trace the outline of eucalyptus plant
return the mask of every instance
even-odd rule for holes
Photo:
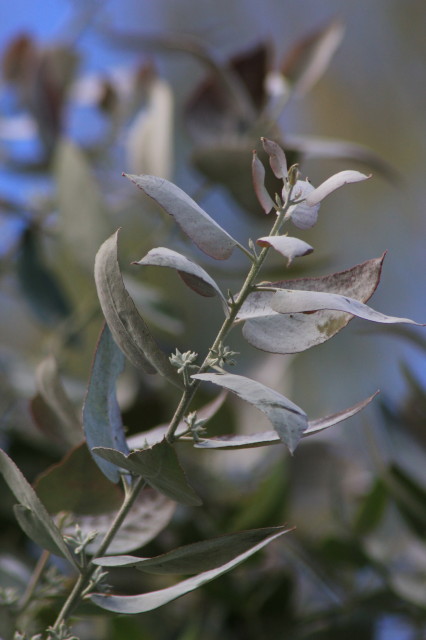
[[[153,266],[175,270],[191,290],[203,297],[216,297],[223,310],[223,322],[203,354],[193,352],[188,334],[186,351],[167,353],[160,347],[125,286],[118,260],[118,230],[102,244],[95,259],[95,283],[105,322],[98,341],[82,413],[85,442],[78,445],[56,470],[40,480],[35,491],[8,455],[0,450],[0,471],[18,503],[15,507],[16,519],[26,535],[44,550],[27,593],[8,602],[19,620],[15,638],[28,638],[32,631],[30,611],[36,589],[51,555],[59,556],[68,566],[63,575],[76,577],[49,629],[34,638],[72,640],[71,622],[83,600],[103,609],[122,614],[138,614],[154,610],[226,573],[290,530],[285,526],[241,531],[183,546],[154,557],[124,555],[150,541],[170,523],[176,504],[199,509],[203,503],[181,464],[179,451],[182,446],[213,450],[282,445],[293,455],[300,441],[355,415],[371,402],[375,394],[346,409],[318,420],[309,420],[304,410],[278,391],[251,378],[230,372],[239,354],[233,349],[231,331],[241,326],[246,341],[259,350],[280,354],[298,353],[329,340],[355,316],[377,323],[416,323],[411,319],[387,316],[366,305],[379,283],[384,256],[372,259],[341,272],[313,278],[306,277],[269,282],[262,281],[262,268],[271,251],[279,252],[287,266],[314,251],[307,242],[284,231],[291,225],[302,231],[316,224],[323,199],[339,188],[371,177],[353,170],[338,172],[316,188],[301,176],[298,165],[288,167],[284,151],[275,141],[261,138],[274,177],[282,182],[282,191],[272,196],[265,186],[265,168],[254,151],[252,166],[253,187],[263,212],[273,217],[265,235],[244,245],[233,237],[180,188],[165,179],[148,175],[125,175],[128,179],[161,207],[200,250],[215,260],[227,260],[235,250],[243,253],[248,262],[247,275],[237,291],[223,291],[209,273],[194,261],[170,248],[155,247],[134,264],[140,267]],[[117,381],[127,361],[144,374],[157,374],[179,390],[180,398],[169,423],[127,438],[116,393]],[[60,472],[68,473],[71,465],[83,469],[89,484],[94,467],[105,483],[103,500],[110,503],[110,514],[85,520],[72,515],[75,506],[65,494],[58,496],[54,507],[49,496]],[[223,404],[228,391],[266,415],[272,429],[249,435],[235,434],[214,437],[208,433],[208,422]],[[108,569],[126,567],[152,574],[190,575],[172,586],[136,595],[115,595],[107,584]],[[212,384],[221,390],[210,403],[195,412],[192,403],[201,385]],[[68,417],[75,434],[76,419],[70,407]],[[135,537],[125,537],[128,526],[138,533]],[[68,404],[62,395],[61,408]]]

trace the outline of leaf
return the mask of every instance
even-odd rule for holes
[[[252,179],[255,192],[258,200],[265,213],[268,214],[274,207],[274,203],[265,186],[265,169],[258,157],[256,151],[253,151],[252,168]]]
[[[130,180],[163,208],[168,214],[172,216],[185,233],[203,252],[218,260],[227,259],[231,254],[237,242],[219,225],[191,198],[181,189],[167,180],[153,176],[145,175],[140,176],[123,174]]]
[[[311,33],[298,41],[292,48],[283,61],[281,70],[284,75],[293,85],[293,90],[299,95],[304,95],[311,89],[325,72],[334,54],[341,42],[344,34],[344,26],[339,20],[333,20],[324,27]]]
[[[46,529],[43,523],[35,513],[23,505],[18,504],[13,507],[15,517],[20,527],[28,537],[31,540],[37,544],[40,548],[44,549],[57,556],[64,557],[63,549],[58,546]]]
[[[83,427],[90,453],[93,447],[99,446],[117,449],[125,454],[129,452],[126,440],[119,407],[116,396],[116,385],[117,379],[124,369],[125,360],[123,354],[114,341],[106,323],[101,332],[97,346],[87,391],[83,407]],[[116,466],[96,456],[92,456],[101,471],[111,482],[116,483],[120,481],[120,474]]]
[[[143,432],[129,437],[128,440],[128,444],[132,449],[145,448],[161,442],[164,438],[170,424],[167,423]],[[227,396],[226,392],[222,391],[214,400],[197,410],[197,417],[203,420],[205,425],[217,412],[222,406]],[[177,437],[188,430],[188,426],[183,419],[178,426],[175,433]]]
[[[176,508],[176,503],[149,487],[145,487],[141,492],[108,548],[108,553],[115,554],[127,553],[138,549],[154,539],[169,523]],[[98,535],[86,548],[87,552],[92,555],[96,554],[104,536],[109,529],[118,512],[114,511],[108,514],[89,516],[76,515],[74,519],[81,529],[83,537],[93,531],[97,531]],[[75,534],[75,523],[64,529],[64,533],[71,535]]]
[[[153,265],[167,267],[176,269],[178,273],[187,286],[202,296],[211,297],[218,295],[227,309],[227,303],[225,298],[215,281],[211,277],[204,269],[181,254],[167,248],[159,247],[149,251],[146,256],[139,261],[132,263],[139,265]]]
[[[73,446],[82,440],[82,431],[81,424],[74,406],[67,394],[62,384],[59,374],[56,359],[52,356],[47,356],[38,366],[36,372],[36,383],[41,400],[47,405],[47,408],[51,413],[56,425],[52,428],[51,435],[61,441]],[[37,402],[35,406],[37,413]],[[39,408],[42,408],[39,403]]]
[[[313,206],[317,205],[326,197],[334,191],[346,184],[353,183],[365,180],[371,177],[357,171],[351,170],[345,170],[333,175],[307,195],[306,200],[306,204],[309,206]]]
[[[295,226],[304,230],[309,228],[315,225],[317,221],[319,208],[319,204],[310,206],[306,203],[306,199],[315,189],[308,181],[297,180],[292,192],[291,195],[292,200],[299,200],[303,199],[302,203],[290,205],[287,212],[286,217],[290,219]]]
[[[62,238],[78,263],[92,270],[94,258],[99,247],[103,241],[111,232],[107,217],[106,206],[99,187],[96,183],[92,170],[83,151],[76,145],[68,139],[62,138],[57,145],[54,160],[54,174],[56,178],[59,215],[59,227]]]
[[[264,150],[268,154],[271,168],[275,176],[279,179],[283,179],[287,178],[287,162],[285,154],[282,148],[275,142],[266,138],[262,137],[261,139]]]
[[[20,504],[32,513],[32,520],[37,520],[37,529],[39,533],[43,530],[45,536],[49,538],[52,543],[71,564],[75,566],[78,564],[65,543],[59,530],[52,520],[31,486],[16,465],[4,451],[0,449],[0,471],[6,483]],[[29,517],[22,516],[26,523]]]
[[[296,353],[320,344],[331,338],[348,324],[352,316],[332,311],[319,311],[314,314],[299,313],[283,315],[273,311],[271,305],[274,292],[260,291],[250,294],[239,312],[237,319],[245,322],[243,334],[250,344],[261,350],[277,353]],[[273,287],[297,290],[313,290],[346,295],[363,302],[367,301],[374,292],[379,282],[384,255],[381,258],[370,260],[344,271],[316,278],[303,278],[271,283]]]
[[[199,506],[201,501],[187,481],[183,470],[173,447],[165,440],[151,447],[131,453],[127,456],[117,450],[98,447],[93,448],[94,453],[115,464],[143,478],[154,488],[173,500],[189,506]]]
[[[154,574],[193,574],[213,570],[231,561],[277,531],[277,527],[270,527],[239,532],[186,545],[152,558],[140,558],[133,556],[112,556],[94,559],[94,564],[106,567],[134,567],[141,571]]]
[[[134,614],[149,611],[157,608],[172,601],[181,596],[194,590],[229,571],[240,564],[245,560],[274,540],[289,531],[283,527],[277,527],[275,531],[246,551],[240,554],[225,564],[216,568],[202,573],[183,581],[173,586],[153,592],[132,596],[120,596],[97,594],[90,595],[91,600],[101,608],[120,613]]]
[[[237,434],[225,435],[212,438],[206,438],[195,444],[195,448],[216,449],[235,449],[250,448],[262,446],[268,446],[283,443],[277,435],[275,431],[265,431],[265,432],[243,435]],[[347,409],[320,419],[314,420],[308,422],[308,427],[302,434],[302,438],[308,437],[333,426],[355,415],[367,406],[377,394],[377,393]]]
[[[266,237],[262,237],[256,240],[256,244],[263,247],[272,247],[279,253],[288,259],[287,266],[289,266],[295,257],[299,257],[307,255],[313,252],[313,247],[307,243],[297,238],[286,236],[270,236]]]
[[[138,312],[132,299],[125,288],[117,259],[117,249],[118,231],[104,242],[97,254],[95,262],[95,278],[99,300],[107,323],[114,339],[117,344],[132,364],[147,373],[159,373],[176,386],[182,387],[182,383],[175,369],[164,352],[160,350],[143,319]]]
[[[271,308],[281,314],[314,312],[320,310],[333,310],[345,312],[373,322],[386,323],[400,323],[419,324],[412,320],[405,318],[394,317],[383,314],[352,298],[337,294],[313,291],[289,290],[282,289],[275,293],[271,302]]]
[[[122,490],[110,483],[96,465],[85,442],[82,442],[79,446],[70,451],[59,463],[53,465],[37,477],[34,486],[36,492],[50,514],[55,514],[61,511],[68,511],[75,514],[94,515],[110,512],[119,508],[123,500]]]
[[[305,412],[299,407],[273,389],[248,378],[233,374],[223,374],[205,373],[193,375],[192,378],[211,382],[233,392],[239,397],[254,406],[268,417],[282,442],[286,444],[292,454],[301,439],[303,433],[309,427]]]

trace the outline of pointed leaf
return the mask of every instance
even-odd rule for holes
[[[59,557],[64,557],[64,550],[57,545],[37,515],[25,506],[18,504],[13,507],[15,517],[20,527],[28,537],[40,547]]]
[[[245,552],[269,536],[278,532],[276,527],[249,530],[231,534],[183,546],[168,552],[152,558],[140,558],[133,556],[112,556],[95,559],[93,563],[105,567],[134,567],[141,571],[154,574],[193,574],[213,570],[231,561],[237,556]]]
[[[56,514],[62,511],[68,511],[73,513],[96,516],[98,514],[107,513],[118,509],[123,500],[123,494],[120,488],[111,484],[97,466],[84,441],[79,446],[70,451],[59,463],[53,465],[37,477],[34,486],[36,492],[50,514]]]
[[[132,299],[125,288],[117,259],[117,246],[118,232],[115,232],[99,249],[95,262],[95,278],[100,304],[106,320],[115,341],[120,348],[133,365],[148,373],[158,372],[175,385],[181,387],[182,383],[175,369],[170,363],[165,353],[160,350],[143,319],[138,312]]]
[[[153,265],[167,267],[176,269],[184,282],[193,290],[203,296],[210,297],[218,295],[226,306],[226,300],[215,281],[211,277],[204,269],[181,254],[175,251],[163,247],[159,247],[149,251],[144,258],[139,261],[132,263],[139,265]]]
[[[99,446],[115,448],[126,454],[130,451],[127,445],[119,407],[116,396],[116,384],[118,376],[123,372],[125,361],[124,356],[112,337],[109,327],[106,323],[101,332],[96,350],[87,392],[83,408],[83,426],[89,452],[94,447]],[[96,456],[92,456],[99,468],[110,481],[116,483],[120,481],[120,473],[116,466]]]
[[[214,438],[204,439],[194,445],[196,448],[215,449],[236,449],[249,448],[282,444],[281,440],[277,435],[275,431],[266,431],[259,433],[244,435],[235,434],[219,436]],[[333,426],[355,415],[367,406],[374,398],[377,394],[377,392],[372,396],[343,411],[328,416],[323,418],[308,422],[308,427],[301,436],[304,438],[313,435]]]
[[[347,184],[362,181],[367,179],[372,176],[366,175],[358,171],[350,170],[344,170],[332,176],[308,194],[306,198],[306,204],[310,206],[318,205],[324,198],[337,189]]]
[[[271,302],[271,308],[276,311],[283,314],[298,313],[315,312],[319,310],[333,310],[345,312],[374,322],[385,323],[401,323],[420,324],[410,319],[388,316],[379,312],[352,298],[337,294],[313,291],[287,290],[279,290],[274,295]]]
[[[183,470],[180,464],[174,448],[165,440],[151,447],[131,453],[127,456],[117,450],[97,447],[93,451],[105,459],[145,479],[151,486],[175,501],[191,506],[199,506],[201,501],[187,481]]]
[[[216,259],[227,259],[231,254],[237,242],[219,225],[191,198],[182,190],[171,182],[154,176],[144,175],[139,176],[123,174],[163,208],[167,213],[173,217],[188,237],[205,253]]]
[[[135,614],[153,610],[170,602],[181,596],[194,590],[229,571],[238,565],[271,542],[289,531],[283,527],[277,527],[275,531],[246,551],[238,555],[230,561],[220,567],[204,572],[168,588],[152,592],[134,596],[119,596],[98,594],[94,594],[90,597],[93,602],[102,608],[119,613]]]
[[[280,179],[283,179],[287,177],[287,162],[285,154],[282,148],[275,142],[266,138],[262,137],[261,139],[263,147],[265,151],[268,155],[271,168],[275,176]]]
[[[289,266],[295,257],[299,257],[307,255],[313,252],[313,247],[307,243],[297,238],[286,236],[269,236],[267,237],[263,237],[256,240],[256,244],[264,247],[266,246],[273,247],[275,250],[288,259],[287,266]]]
[[[261,350],[277,353],[296,353],[320,344],[331,338],[348,324],[352,316],[332,311],[319,311],[314,314],[306,314],[302,313],[282,315],[274,311],[271,306],[274,292],[259,291],[249,295],[238,315],[238,319],[245,322],[243,334],[250,344]],[[374,292],[379,282],[384,255],[381,258],[370,260],[344,271],[316,278],[304,278],[271,283],[278,288],[321,291],[346,295],[365,303]]]
[[[232,374],[213,374],[205,373],[191,376],[195,379],[208,381],[227,389],[233,392],[239,397],[254,406],[266,415],[273,425],[280,438],[288,447],[292,454],[301,439],[303,433],[309,427],[305,412],[299,407],[273,389],[246,377]]]
[[[43,530],[45,536],[49,538],[53,544],[70,563],[76,566],[76,561],[66,545],[60,532],[49,515],[33,489],[16,465],[6,453],[0,449],[0,471],[6,483],[20,504],[32,513],[31,519],[37,521],[37,528],[39,532]],[[28,517],[22,516],[26,523],[28,522]]]
[[[137,499],[108,548],[107,553],[114,554],[128,553],[140,548],[155,538],[169,523],[176,509],[176,502],[170,500],[160,493],[149,487],[145,487],[140,493]],[[71,524],[63,532],[68,535],[76,534],[74,522],[78,523],[83,537],[91,532],[96,531],[98,535],[86,548],[87,552],[93,555],[97,553],[104,536],[110,528],[113,521],[117,514],[117,510],[107,514],[90,516],[75,515]]]
[[[298,180],[293,189],[291,196],[292,200],[305,200],[298,204],[294,204],[289,207],[286,217],[290,219],[295,226],[304,230],[309,228],[315,225],[318,218],[319,204],[311,206],[307,204],[305,199],[316,189],[307,181]]]
[[[265,169],[258,157],[256,151],[253,151],[252,170],[252,177],[254,189],[258,200],[265,213],[268,214],[274,207],[274,203],[265,186]]]

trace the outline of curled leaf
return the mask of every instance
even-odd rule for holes
[[[283,179],[287,177],[287,162],[285,154],[282,148],[275,142],[266,138],[262,137],[261,139],[263,147],[269,158],[270,165],[273,172],[276,177],[280,179]]]
[[[237,242],[218,224],[191,198],[182,190],[172,183],[164,179],[148,175],[139,176],[123,174],[163,208],[167,213],[173,217],[188,237],[205,253],[216,259],[227,259],[231,254]]]
[[[252,178],[255,192],[258,200],[265,213],[268,214],[274,207],[274,203],[265,186],[265,169],[258,157],[256,151],[253,151],[252,170]]]
[[[288,259],[287,266],[289,266],[295,257],[299,257],[307,255],[313,252],[313,247],[301,240],[293,237],[285,236],[269,236],[267,237],[263,237],[256,240],[256,244],[264,247],[266,246],[273,247],[275,250]]]
[[[193,375],[194,379],[208,381],[231,391],[239,397],[254,406],[268,417],[282,442],[286,444],[292,454],[301,439],[303,433],[308,427],[307,416],[301,408],[276,391],[258,382],[242,376],[231,374],[213,374],[205,373]]]
[[[310,206],[306,202],[306,198],[316,189],[307,181],[298,180],[295,185],[291,194],[292,200],[298,201],[302,199],[302,202],[290,205],[286,217],[290,219],[296,227],[303,229],[307,229],[315,225],[317,221],[319,208],[319,204]]]
[[[350,170],[346,170],[336,173],[321,184],[321,185],[307,194],[305,202],[311,207],[317,205],[326,197],[334,191],[346,184],[362,181],[367,179],[372,176],[366,175],[358,171]]]

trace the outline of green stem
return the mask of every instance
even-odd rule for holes
[[[59,613],[55,622],[52,628],[53,631],[58,631],[63,623],[65,622],[79,602],[97,567],[93,562],[95,558],[103,556],[117,533],[139,494],[145,484],[145,480],[140,476],[134,483],[130,491],[127,491],[123,502],[101,544],[96,554],[92,559],[85,570],[80,574],[72,590]]]

